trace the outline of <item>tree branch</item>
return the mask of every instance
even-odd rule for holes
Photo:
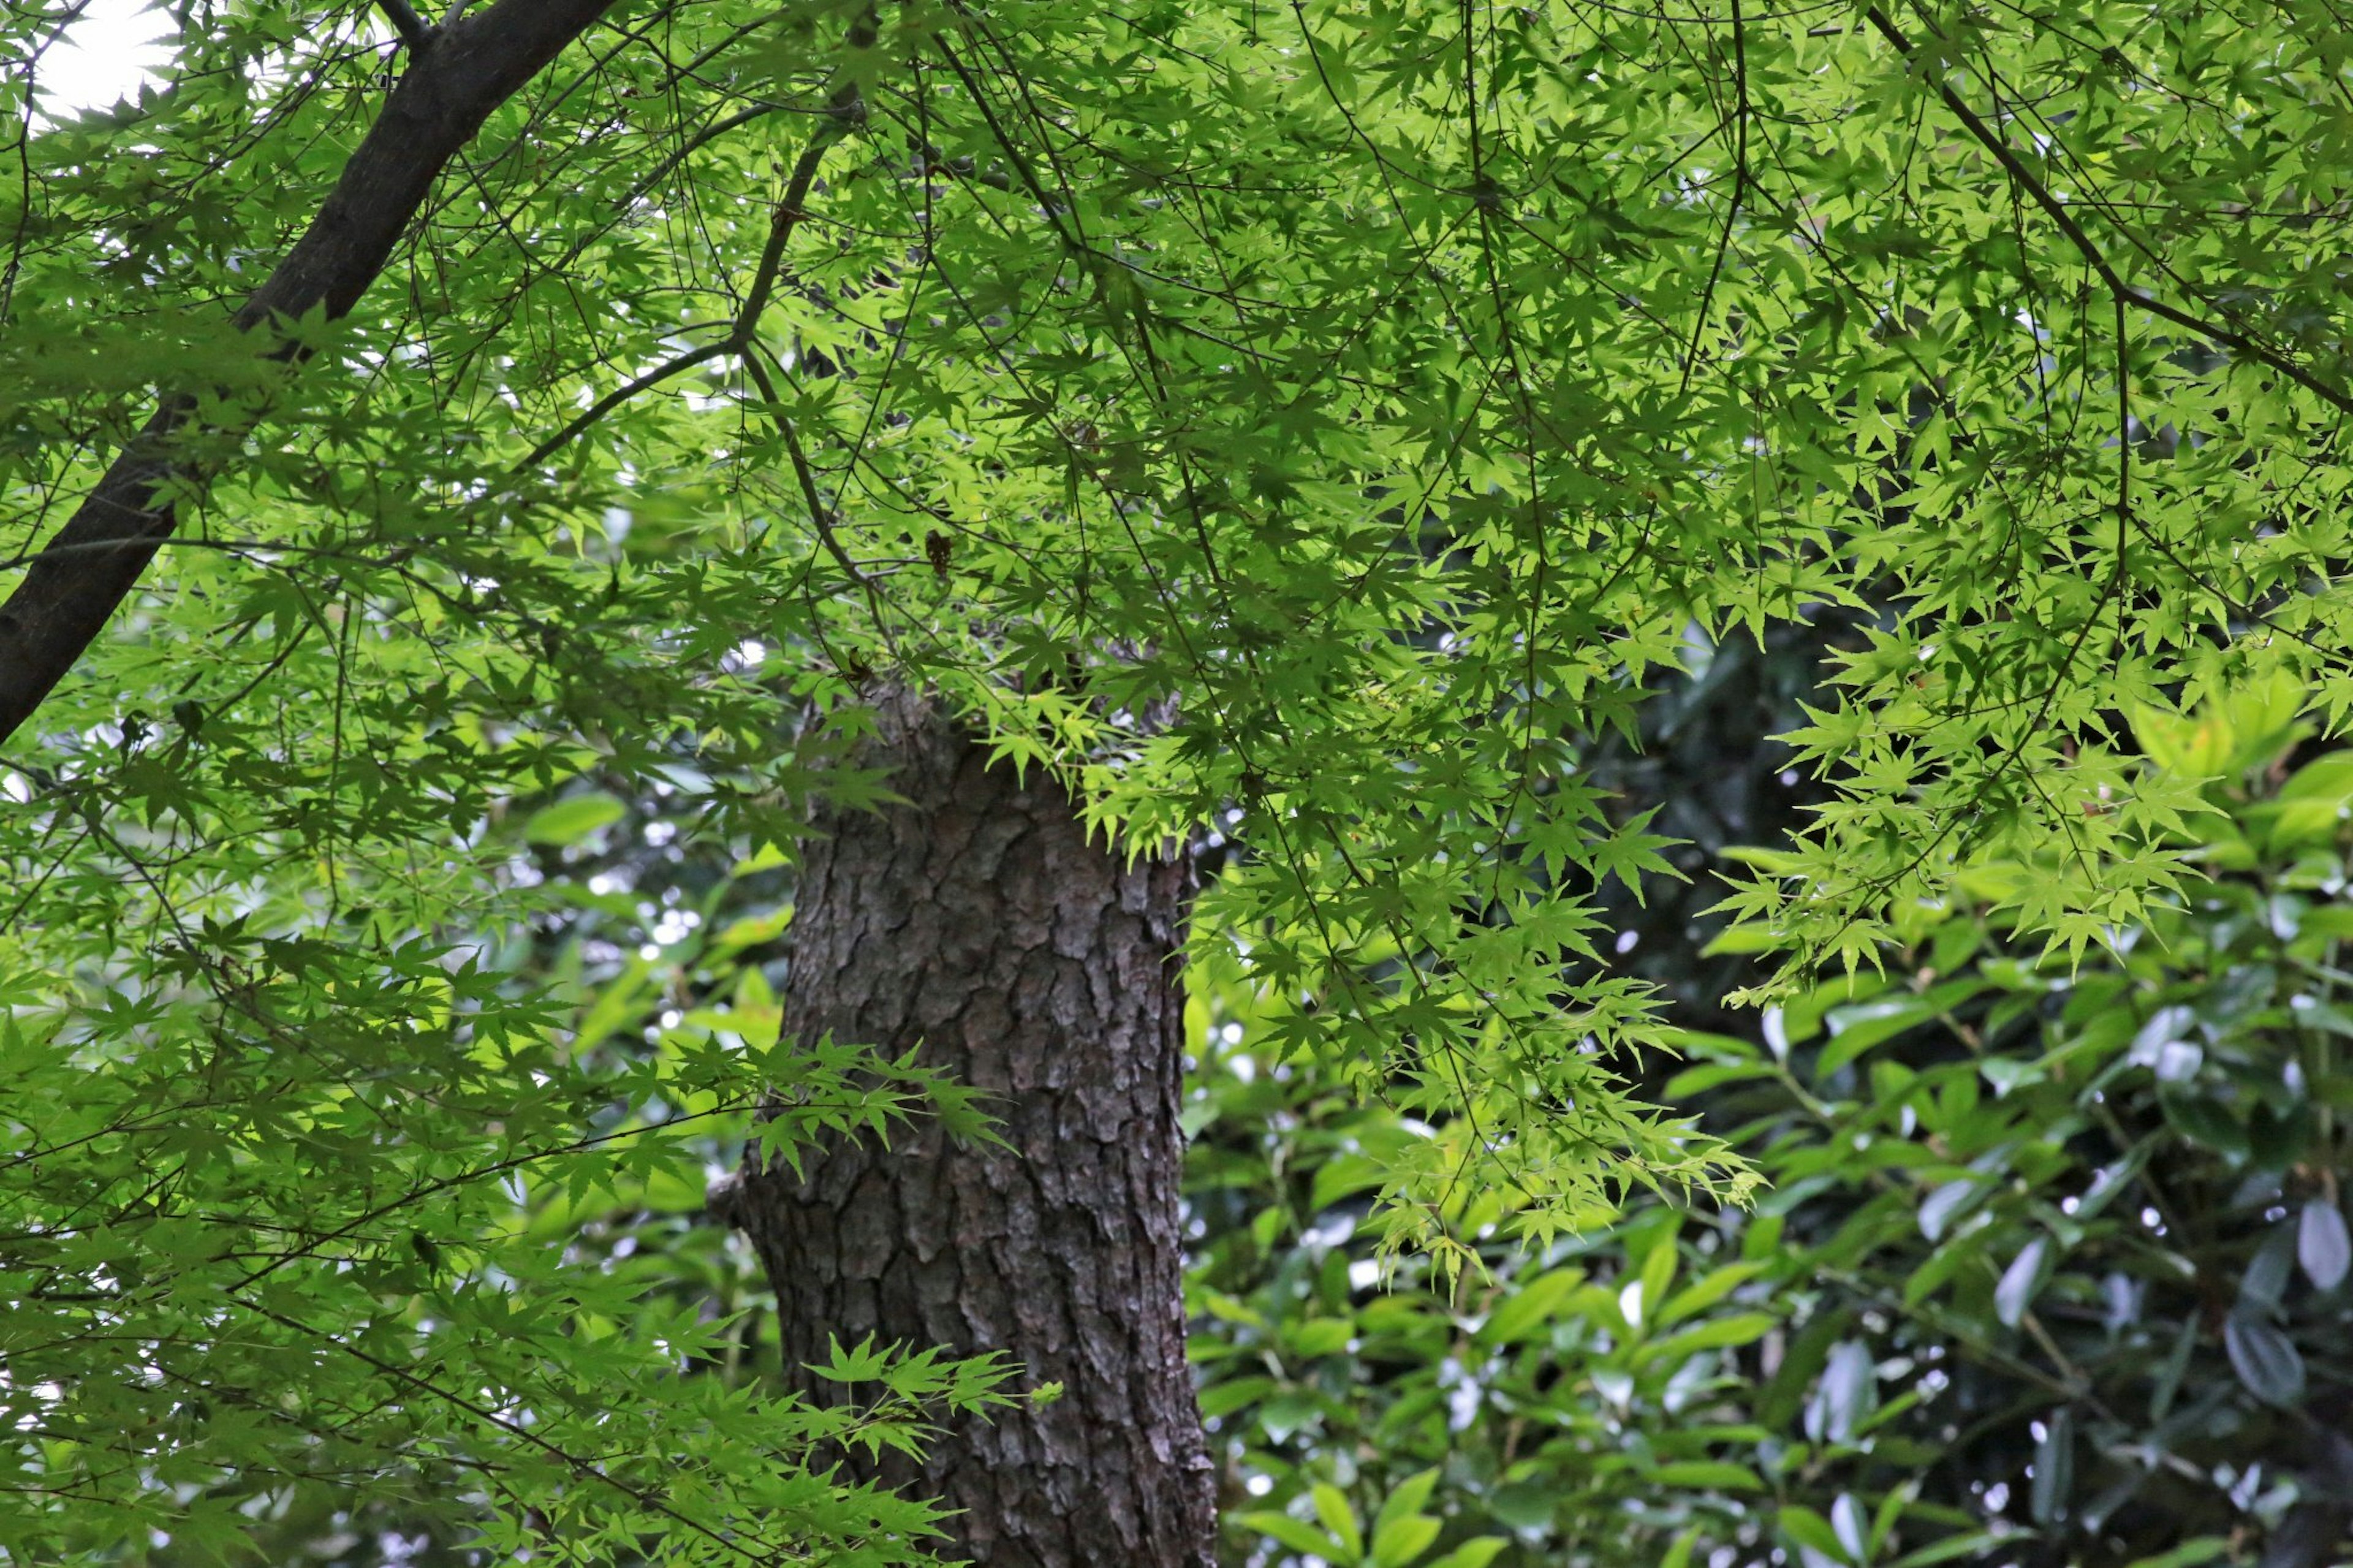
[[[733,352],[735,345],[732,337],[685,353],[651,368],[599,398],[555,433],[544,439],[515,467],[519,471],[540,464],[602,419],[617,406],[691,368]]]
[[[807,198],[825,151],[840,134],[839,123],[815,135],[797,161],[783,197],[773,211],[770,229],[742,305],[724,339],[686,352],[643,373],[603,396],[537,446],[515,467],[517,471],[537,466],[597,423],[617,406],[695,366],[726,354],[744,355],[754,340],[780,270],[786,247],[806,210]]]
[[[876,629],[894,656],[898,653],[875,583],[849,552],[831,526],[837,515],[825,504],[794,425],[784,408],[778,391],[755,353],[745,353],[743,363],[767,404],[767,410],[784,443],[810,514],[812,525],[825,549],[863,591],[875,622]]]
[[[435,31],[425,23],[406,0],[379,0],[380,7],[413,57],[427,52],[435,37]]]
[[[1941,79],[1934,84],[1939,97],[1973,137],[1985,147],[2031,201],[2048,216],[2115,298],[2200,333],[2282,374],[2343,412],[2353,413],[2353,395],[2328,384],[2283,354],[2238,331],[2170,304],[2126,284],[2066,206],[2038,179],[1996,132]],[[1870,22],[1899,53],[1909,58],[1915,46],[1875,5],[1865,11]]]
[[[382,269],[442,170],[498,108],[607,10],[614,0],[501,0],[437,32],[429,50],[411,50],[411,63],[309,227],[235,317],[248,331],[319,313],[332,321],[348,314]],[[176,523],[175,499],[206,476],[175,450],[175,437],[195,431],[195,396],[166,388],[154,413],[38,557],[0,610],[0,742],[22,725],[98,635]],[[290,359],[301,353],[272,331],[264,333],[258,352]]]

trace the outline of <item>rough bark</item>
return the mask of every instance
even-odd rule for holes
[[[826,1357],[828,1335],[1007,1353],[1036,1382],[1062,1382],[1062,1398],[955,1426],[917,1468],[902,1458],[848,1457],[850,1468],[960,1510],[948,1555],[994,1568],[1203,1568],[1213,1561],[1209,1469],[1184,1350],[1179,1208],[1181,1003],[1175,961],[1190,873],[1181,858],[1124,862],[1082,831],[1067,795],[1037,773],[1024,784],[936,716],[904,700],[890,706],[876,757],[908,804],[876,814],[824,815],[797,894],[786,1028],[875,1043],[892,1055],[921,1041],[924,1059],[989,1092],[1009,1149],[956,1146],[933,1128],[882,1147],[839,1142],[808,1155],[800,1179],[782,1166],[745,1172],[729,1207],[755,1245],[777,1294],[784,1363],[814,1401],[848,1395],[798,1370]]]
[[[332,321],[348,313],[382,269],[444,167],[500,106],[609,8],[614,0],[502,0],[430,35],[406,70],[306,232],[237,312],[237,323],[248,330],[319,310]],[[0,611],[0,742],[25,721],[94,639],[176,525],[175,498],[199,476],[173,450],[195,405],[192,396],[166,390],[152,416],[61,530],[49,540]],[[267,338],[256,345],[261,353],[285,352]]]

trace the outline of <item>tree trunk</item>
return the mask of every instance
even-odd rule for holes
[[[929,1125],[881,1146],[837,1142],[807,1153],[800,1179],[782,1165],[746,1173],[729,1206],[754,1244],[776,1289],[786,1374],[818,1403],[849,1396],[801,1370],[828,1357],[828,1336],[1008,1354],[1034,1383],[1061,1382],[1061,1398],[958,1423],[922,1462],[848,1455],[849,1468],[958,1510],[946,1555],[989,1568],[1203,1568],[1214,1560],[1209,1468],[1184,1348],[1179,1210],[1181,1002],[1176,959],[1190,872],[1182,857],[1124,862],[1110,846],[1089,842],[1068,795],[1039,773],[1025,785],[937,715],[904,698],[884,706],[883,737],[866,763],[889,767],[904,804],[877,813],[821,813],[797,889],[785,1027],[805,1037],[828,1032],[898,1053],[921,1042],[923,1059],[988,1093],[1008,1148],[957,1146]]]

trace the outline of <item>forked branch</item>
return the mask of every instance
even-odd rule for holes
[[[2001,138],[1941,77],[1934,83],[1937,95],[1972,137],[1986,148],[2018,186],[2052,221],[2115,299],[2190,330],[2291,379],[2340,411],[2353,414],[2353,395],[2327,382],[2281,353],[2237,331],[2129,286],[2066,206]],[[1898,52],[1909,58],[1915,46],[1876,5],[1866,9],[1867,18]]]

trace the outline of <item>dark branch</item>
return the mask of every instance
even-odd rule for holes
[[[1941,79],[1934,83],[1937,95],[1972,136],[1990,153],[2015,184],[2053,223],[2116,299],[2200,333],[2290,378],[2342,412],[2353,413],[2353,395],[2329,384],[2279,352],[2230,328],[2165,301],[2126,283],[2096,244],[2056,195],[2031,173],[1997,132],[1981,118]],[[1865,13],[1873,26],[1899,53],[1910,58],[1914,46],[1880,7],[1871,6]]]
[[[776,282],[791,237],[804,216],[815,178],[828,149],[862,118],[861,101],[854,81],[839,88],[825,111],[829,120],[818,129],[797,159],[782,198],[773,210],[770,229],[743,301],[723,340],[691,350],[645,372],[600,398],[552,436],[543,440],[517,466],[518,471],[536,466],[582,435],[617,406],[686,371],[726,353],[747,358]],[[871,42],[871,26],[862,25],[850,34],[853,47]]]
[[[517,471],[539,465],[600,421],[616,407],[694,367],[725,354],[744,355],[753,342],[773,290],[789,239],[806,211],[807,196],[825,151],[840,134],[838,121],[814,137],[797,163],[785,195],[773,211],[770,230],[744,301],[724,339],[686,352],[643,373],[603,396],[536,447],[517,466]]]
[[[417,14],[406,0],[379,0],[380,7],[413,56],[423,55],[435,38],[435,32]]]
[[[520,469],[536,466],[567,445],[619,405],[694,367],[734,351],[733,337],[687,352],[650,369],[601,397],[555,433],[543,440],[516,468]]]
[[[614,0],[500,0],[434,33],[431,50],[413,52],[411,63],[305,233],[236,316],[243,329],[269,328],[318,312],[330,321],[347,315],[381,271],[445,165],[477,133],[490,115],[608,9]],[[193,432],[197,400],[187,392],[165,389],[153,416],[31,566],[0,611],[0,742],[22,725],[100,633],[176,523],[175,503],[206,477],[179,452],[178,436]],[[257,353],[292,360],[301,353],[273,330],[257,332]]]

